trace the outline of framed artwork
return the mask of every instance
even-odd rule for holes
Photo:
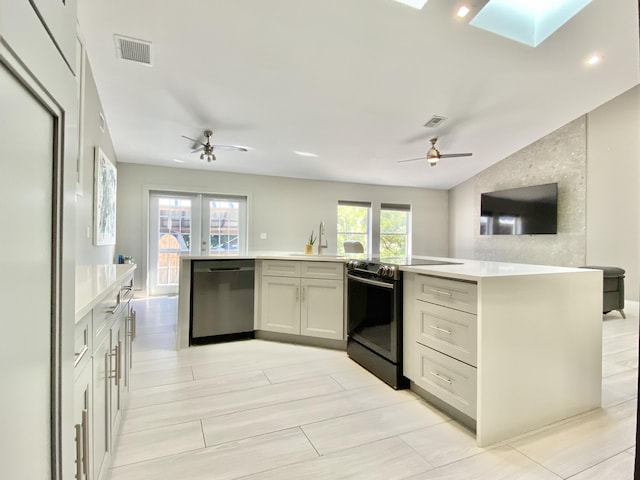
[[[94,245],[115,245],[116,229],[116,200],[117,178],[117,170],[113,164],[99,147],[95,147],[94,193]]]

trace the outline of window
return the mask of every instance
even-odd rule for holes
[[[371,203],[357,202],[339,201],[337,209],[337,251],[338,255],[344,255],[344,241],[356,241],[362,243],[365,254],[370,252],[370,217]]]
[[[380,214],[380,256],[405,257],[410,255],[410,209],[410,205],[382,204]]]

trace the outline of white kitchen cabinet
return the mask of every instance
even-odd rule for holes
[[[340,340],[344,339],[343,310],[343,263],[323,262],[264,260],[262,263],[260,329],[265,331]]]
[[[404,329],[403,347],[404,375],[411,380],[411,388],[437,406],[475,430],[478,446],[487,446],[596,408],[600,405],[602,336],[601,325],[601,278],[578,269],[470,262],[465,274],[459,265],[452,266],[450,275],[444,272],[422,273],[429,268],[407,267],[403,273],[404,303],[403,325]],[[568,378],[572,388],[567,388]]]
[[[303,335],[340,340],[343,339],[343,281],[335,280],[304,278],[301,281],[301,310],[300,333]]]
[[[76,477],[81,480],[92,479],[99,480],[107,478],[117,435],[127,403],[132,353],[132,343],[135,338],[135,313],[131,307],[130,301],[133,295],[133,270],[128,268],[123,276],[112,267],[113,272],[99,276],[106,281],[98,288],[91,288],[76,295],[90,299],[90,303],[77,309],[77,315],[82,317],[75,327],[76,374],[75,379],[74,413],[76,444],[76,456],[82,460],[76,464]],[[87,279],[96,278],[95,272],[88,272]],[[78,279],[82,280],[82,276],[77,275]]]
[[[92,362],[92,424],[93,428],[90,455],[92,459],[93,478],[97,480],[105,478],[110,462],[110,378],[110,340],[109,336],[104,336],[99,344],[95,347]]]

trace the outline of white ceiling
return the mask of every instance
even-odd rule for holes
[[[79,21],[118,161],[186,168],[366,183],[448,189],[639,83],[638,1],[634,0],[595,0],[535,49],[474,27],[454,16],[459,1],[429,0],[421,11],[390,0],[85,0],[79,2]],[[153,42],[152,67],[116,59],[114,33]],[[214,131],[214,143],[250,146],[251,152],[216,151],[217,161],[209,164],[190,152],[191,144],[180,135],[198,138],[207,127]],[[423,161],[400,163],[396,161],[426,154],[431,136],[437,136],[440,153],[474,152],[471,158],[442,159],[433,169]],[[448,120],[434,130],[423,126],[432,115],[444,115]],[[604,61],[590,68],[584,62],[594,51],[604,55]],[[317,153],[319,158],[297,156],[293,150]]]

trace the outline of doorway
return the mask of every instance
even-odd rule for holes
[[[236,256],[246,253],[247,235],[247,198],[243,196],[220,195],[201,193],[167,192],[151,191],[149,201],[149,295],[175,294],[178,290],[180,261],[182,256]]]

